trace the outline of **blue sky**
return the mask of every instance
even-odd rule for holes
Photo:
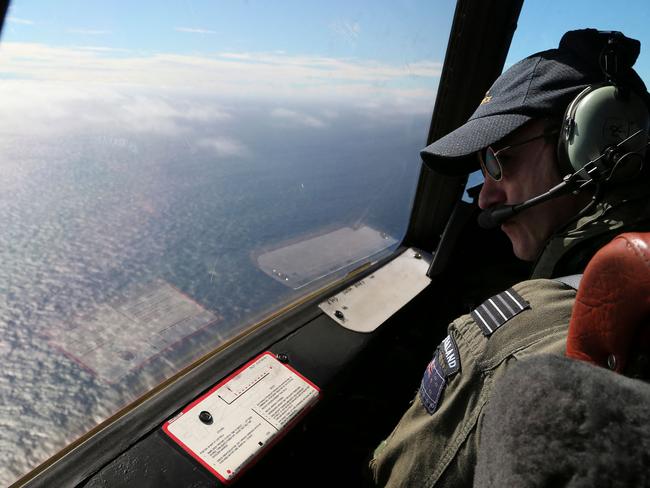
[[[144,0],[133,2],[119,1],[105,2],[74,0],[55,2],[40,0],[23,0],[12,3],[3,34],[3,42],[27,43],[68,48],[102,48],[101,57],[142,57],[166,54],[193,56],[212,56],[223,53],[254,57],[259,62],[261,53],[276,55],[274,62],[281,62],[280,58],[297,57],[297,63],[313,61],[314,57],[360,62],[372,62],[404,70],[404,75],[377,81],[395,87],[426,89],[437,86],[436,71],[410,71],[414,63],[442,63],[455,2],[448,0],[431,1],[423,0],[329,1],[325,2],[290,0],[281,2],[256,0],[224,1],[205,0],[165,1]],[[556,46],[562,34],[568,29],[588,27],[620,30],[642,41],[643,49],[636,68],[646,80],[650,77],[650,57],[646,52],[650,47],[650,4],[645,0],[626,1],[625,8],[615,7],[611,1],[597,0],[548,1],[528,0],[524,5],[507,63],[512,63],[533,52]]]
[[[455,4],[449,1],[435,5],[426,0],[380,0],[372,2],[345,1],[309,2],[294,0],[276,2],[252,0],[232,1],[116,1],[112,2],[24,0],[12,3],[4,28],[0,52],[0,79],[5,82],[4,103],[12,106],[17,103],[13,94],[20,92],[27,104],[49,91],[48,99],[64,101],[84,96],[89,99],[120,97],[138,90],[151,100],[174,92],[176,101],[189,97],[218,97],[222,100],[271,100],[280,104],[275,113],[316,127],[313,115],[296,116],[286,105],[299,103],[358,108],[369,113],[378,107],[389,107],[381,113],[428,113],[432,110]],[[178,108],[171,109],[158,98],[151,107],[141,107],[163,115],[179,112]]]
[[[563,33],[569,30],[589,27],[604,30],[619,30],[628,36],[641,41],[641,53],[635,67],[646,83],[650,85],[650,2],[646,0],[627,0],[617,3],[610,0],[531,0],[525,1],[507,60],[507,64],[511,64],[532,53],[557,46]]]
[[[58,2],[25,0],[12,4],[5,37],[14,41],[37,42],[66,46],[88,43],[107,45],[111,47],[157,52],[192,53],[216,50],[237,51],[282,51],[298,55],[326,55],[336,57],[355,57],[396,63],[405,59],[442,59],[454,6],[450,1],[434,4],[425,0],[408,0],[398,1],[382,0],[370,2],[348,1],[307,2],[298,0],[278,2],[264,1],[157,1],[147,0],[134,2],[116,1],[103,3],[75,0]]]

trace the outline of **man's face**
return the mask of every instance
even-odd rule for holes
[[[485,209],[498,205],[510,205],[517,204],[543,193],[559,183],[561,179],[556,162],[556,149],[554,143],[545,138],[540,138],[512,148],[499,154],[503,175],[500,181],[495,181],[487,175],[479,197],[479,208]],[[514,254],[522,260],[531,261],[537,258],[549,237],[579,211],[584,204],[584,196],[565,195],[548,201],[523,211],[503,223],[501,227],[512,243]],[[544,123],[538,120],[530,122],[494,146],[496,150],[536,136],[544,132]]]

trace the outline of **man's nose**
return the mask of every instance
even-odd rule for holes
[[[496,205],[506,203],[507,201],[506,195],[501,183],[493,180],[492,178],[486,177],[483,185],[479,194],[478,204],[481,209],[486,209]]]

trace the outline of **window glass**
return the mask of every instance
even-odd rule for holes
[[[475,199],[467,192],[470,190],[483,183],[484,179],[482,171],[480,170],[476,170],[469,174],[467,182],[465,186],[465,190],[462,196],[462,200],[468,203],[472,203]]]
[[[8,484],[107,417],[271,311],[355,267],[393,251],[405,232],[419,169],[419,151],[425,141],[454,8],[451,2],[408,1],[284,1],[90,2],[69,0],[60,2],[28,1],[11,4],[0,47],[0,107],[5,125],[0,137],[0,349],[4,363],[0,378],[0,484]]]

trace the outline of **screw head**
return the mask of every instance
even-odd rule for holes
[[[213,418],[211,414],[209,412],[205,411],[201,411],[199,415],[199,420],[203,423],[207,425],[211,425],[213,422]]]
[[[420,253],[416,253],[414,256],[415,259],[422,259],[422,255]]]
[[[616,369],[617,363],[616,357],[614,354],[610,354],[607,359],[607,364],[609,368],[609,369],[614,370]]]
[[[344,317],[344,315],[342,311],[338,310],[336,310],[334,315],[336,315],[334,316],[340,319],[343,319]]]

